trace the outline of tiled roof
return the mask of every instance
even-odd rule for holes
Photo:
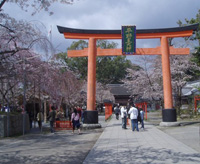
[[[199,24],[197,23],[198,24],[187,25],[189,26],[178,27],[168,28],[152,29],[137,29],[136,32],[137,34],[146,33],[144,34],[149,33],[157,33],[172,32],[187,31],[191,30],[196,31],[198,30]],[[77,29],[65,27],[57,26],[59,32],[62,33],[81,33],[85,34],[83,33],[94,34],[121,34],[121,29],[119,30],[102,30],[86,29]]]
[[[197,81],[192,81],[187,83],[182,89],[182,96],[188,96],[194,94],[199,94],[200,93],[197,88],[198,87],[200,86],[200,80],[195,80]]]
[[[107,85],[113,95],[131,95],[131,92],[124,86],[122,85],[124,84],[109,84]]]

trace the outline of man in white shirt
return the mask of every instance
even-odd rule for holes
[[[121,109],[121,113],[122,123],[122,128],[124,129],[128,129],[126,128],[127,116],[127,111],[122,105]]]
[[[137,108],[135,108],[134,104],[131,104],[131,107],[128,113],[130,114],[130,117],[132,125],[132,131],[136,130],[135,129],[136,126],[136,129],[139,133],[138,122],[137,118],[138,116],[138,112]]]

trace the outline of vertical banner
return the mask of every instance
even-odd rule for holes
[[[110,103],[104,103],[105,107],[105,120],[109,119],[111,117],[112,113],[112,104]]]
[[[121,34],[122,36],[122,54],[125,55],[132,55],[136,53],[136,26],[122,26]]]

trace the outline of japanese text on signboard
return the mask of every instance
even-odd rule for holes
[[[136,51],[136,26],[122,26],[122,54],[125,55],[130,55],[135,53]]]

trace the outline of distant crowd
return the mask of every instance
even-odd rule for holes
[[[116,116],[117,121],[119,119],[119,115],[121,116],[122,122],[122,127],[123,129],[127,129],[127,119],[128,117],[131,121],[131,125],[132,131],[135,131],[135,128],[139,133],[138,123],[139,121],[141,125],[141,129],[144,130],[144,113],[143,109],[137,108],[136,108],[135,104],[131,103],[133,104],[128,105],[130,104],[126,105],[128,106],[123,106],[119,104],[117,104],[114,108],[114,112]]]
[[[47,119],[50,123],[50,129],[53,134],[55,132],[53,126],[55,122],[56,121],[63,120],[67,120],[71,121],[73,126],[73,130],[72,132],[73,134],[76,127],[78,130],[78,134],[80,134],[80,127],[81,123],[79,122],[84,122],[84,111],[86,110],[86,106],[81,107],[79,106],[68,108],[65,111],[61,108],[59,109],[54,106],[51,106],[50,110],[47,114]],[[117,104],[114,108],[114,112],[116,116],[116,118],[118,121],[120,116],[121,117],[122,123],[122,127],[123,129],[127,129],[127,119],[128,117],[131,121],[131,125],[132,131],[139,131],[138,125],[138,121],[141,125],[141,129],[144,130],[144,113],[143,109],[137,108],[136,107],[133,103],[126,106],[119,104]],[[38,122],[38,126],[41,130],[42,126],[42,122],[44,121],[44,116],[42,111],[35,112],[27,110],[27,114],[29,115],[30,127],[31,129],[33,121],[37,121]],[[6,106],[1,107],[1,111],[4,112],[11,112],[11,108],[5,105]],[[23,105],[16,111],[18,111],[23,114],[24,110]]]

